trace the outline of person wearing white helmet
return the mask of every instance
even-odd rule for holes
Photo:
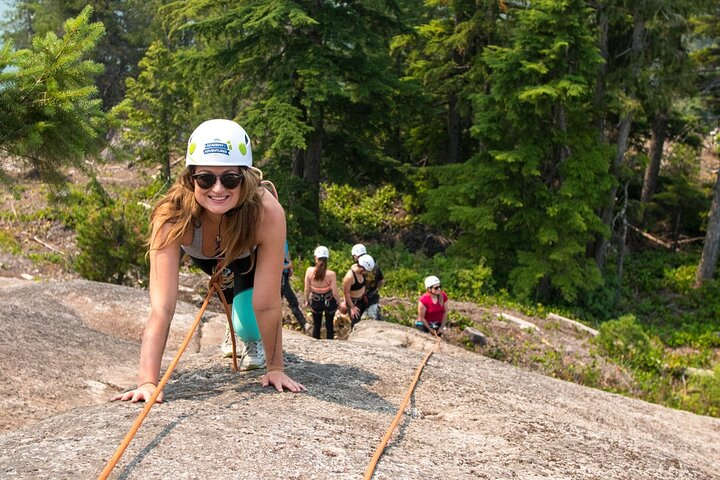
[[[361,254],[343,278],[343,286],[344,300],[341,306],[341,312],[349,314],[352,328],[359,322],[368,305],[366,293],[366,275],[374,269],[375,263],[373,258],[367,254]]]
[[[424,278],[424,283],[426,291],[418,300],[418,314],[416,322],[416,328],[426,333],[433,331],[439,335],[443,333],[447,319],[448,311],[447,307],[448,295],[442,290],[440,279],[436,276],[432,275]]]
[[[382,320],[382,316],[380,308],[380,295],[379,291],[384,282],[384,275],[376,262],[374,268],[365,275],[366,281],[366,289],[367,307],[363,315],[364,318],[368,318],[376,320]],[[367,254],[366,247],[362,244],[357,244],[352,247],[351,252],[353,258],[356,262],[361,255]]]
[[[195,129],[188,142],[185,170],[152,211],[149,245],[150,272],[149,279],[150,313],[143,333],[137,386],[132,390],[115,396],[110,400],[145,401],[151,397],[158,383],[163,354],[177,299],[181,250],[189,255],[193,262],[209,274],[223,272],[222,290],[228,302],[232,302],[232,322],[237,335],[243,339],[244,345],[239,357],[241,368],[248,369],[266,366],[266,374],[261,377],[262,386],[272,385],[279,393],[286,389],[293,392],[305,391],[305,387],[284,374],[283,366],[280,283],[283,263],[283,250],[286,230],[284,210],[277,200],[262,184],[262,172],[253,167],[250,139],[244,129],[233,120],[215,119],[204,122]],[[162,402],[162,392],[156,399]]]
[[[307,268],[305,274],[304,292],[307,306],[311,308],[313,320],[313,329],[312,336],[320,340],[323,315],[325,318],[326,336],[328,340],[334,339],[334,318],[340,302],[340,297],[337,286],[337,278],[335,272],[327,268],[329,256],[329,249],[324,246],[318,246],[314,251],[315,265]]]
[[[351,249],[351,253],[356,262],[358,257],[367,253],[366,247],[362,244],[355,244]]]

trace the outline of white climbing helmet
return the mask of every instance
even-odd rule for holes
[[[441,283],[439,278],[436,276],[429,276],[424,279],[424,284],[426,289],[428,289],[432,287]]]
[[[244,129],[234,121],[223,119],[212,119],[204,122],[195,129],[189,138],[186,156],[186,166],[252,166],[252,156],[250,140]]]
[[[353,256],[359,257],[359,256],[367,254],[367,252],[366,247],[362,244],[356,244],[352,247],[351,252]]]
[[[375,265],[374,259],[369,255],[367,254],[363,254],[365,255],[361,255],[358,259],[358,264],[367,271],[372,271]]]
[[[325,258],[325,259],[329,258],[329,250],[327,247],[323,246],[318,246],[314,251],[314,256],[317,258]]]

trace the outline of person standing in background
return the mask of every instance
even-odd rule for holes
[[[313,325],[313,337],[320,340],[323,313],[326,321],[326,336],[328,340],[334,339],[334,318],[340,302],[340,296],[338,291],[336,273],[327,268],[329,253],[328,247],[319,246],[314,250],[315,266],[307,267],[304,280],[304,292],[306,303],[312,309]]]
[[[302,330],[308,332],[310,327],[299,307],[299,303],[290,281],[294,272],[293,265],[290,255],[288,243],[286,239],[284,250],[284,260],[281,287],[281,295],[286,299],[291,310]]]

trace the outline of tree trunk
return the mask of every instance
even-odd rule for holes
[[[720,171],[719,169],[714,189],[713,198],[709,215],[707,231],[702,254],[696,274],[695,287],[700,287],[704,281],[713,278],[718,260],[720,247]]]
[[[667,111],[662,111],[655,117],[652,127],[652,133],[648,164],[645,169],[643,185],[641,193],[641,202],[646,203],[650,202],[655,192],[667,131]]]
[[[446,158],[445,159],[446,163],[458,163],[459,155],[461,128],[461,119],[457,109],[457,97],[454,92],[449,94],[448,103],[447,126],[447,133],[448,137]]]
[[[609,38],[608,34],[609,22],[609,16],[604,2],[599,2],[594,6],[597,12],[598,32],[598,49],[603,60],[598,67],[595,81],[594,116],[594,121],[597,131],[598,143],[603,144],[607,141],[606,136],[606,123],[607,109],[605,97],[606,91],[606,83],[607,67],[609,59]],[[589,258],[595,257],[600,242],[598,238],[593,241],[589,241],[586,246],[586,256]]]
[[[633,114],[629,112],[621,120],[618,130],[618,139],[616,149],[616,153],[612,163],[611,170],[616,178],[624,159],[633,118]],[[602,212],[601,216],[603,223],[609,227],[612,232],[612,223],[616,197],[618,188],[615,184],[609,191],[607,203]],[[612,233],[609,238],[601,237],[597,240],[595,252],[595,257],[598,268],[602,270],[607,259],[607,253],[612,237]]]
[[[621,117],[618,127],[615,155],[610,168],[611,174],[618,180],[627,148],[630,131],[633,120],[633,110],[628,110]],[[634,25],[633,29],[630,64],[630,82],[634,81],[639,71],[639,56],[643,48],[643,35],[645,31],[645,21],[640,11],[640,7],[636,6],[633,15]],[[618,186],[614,185],[609,192],[607,203],[601,214],[602,222],[612,230],[613,213],[615,205]],[[595,249],[595,258],[597,266],[602,270],[607,259],[607,253],[612,237],[612,232],[609,238],[601,237],[597,238]],[[632,96],[634,88],[631,83],[624,88],[628,96]]]
[[[598,49],[603,60],[598,67],[596,79],[595,104],[595,110],[596,114],[595,123],[598,134],[598,139],[601,143],[605,142],[605,131],[606,115],[607,111],[605,97],[606,87],[605,82],[609,57],[609,38],[608,34],[609,22],[609,17],[606,6],[601,5],[597,7],[599,12],[598,21],[598,28],[599,32]]]
[[[627,218],[628,194],[629,181],[626,181],[623,187],[623,191],[624,197],[622,209],[618,214],[618,219],[621,223],[621,226],[619,234],[619,249],[617,263],[616,267],[617,271],[618,282],[614,297],[614,308],[619,305],[621,295],[624,270],[625,247],[627,240],[628,223]]]
[[[320,168],[322,153],[322,147],[324,135],[322,112],[312,121],[313,127],[313,131],[309,140],[307,148],[305,152],[305,159],[303,173],[303,178],[310,188],[312,193],[310,208],[314,214],[317,221],[319,221],[319,203],[320,181]]]
[[[292,156],[292,175],[299,178],[303,178],[304,174],[305,154],[305,150],[298,149],[294,149]]]

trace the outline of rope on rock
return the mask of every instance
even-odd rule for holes
[[[150,399],[146,399],[144,408],[137,417],[130,429],[120,444],[100,475],[98,479],[103,480],[107,479],[118,462],[154,404],[159,395],[168,381],[173,371],[192,338],[196,329],[200,322],[203,314],[208,305],[214,291],[218,293],[225,309],[228,320],[232,342],[233,352],[232,359],[234,372],[238,370],[237,362],[235,337],[231,317],[231,310],[222,291],[218,278],[213,276],[210,280],[208,293],[200,310],[193,324],[188,332],[177,353],[173,359]]]
[[[393,432],[403,415],[406,407],[417,383],[424,367],[432,354],[438,351],[441,339],[434,330],[430,330],[436,338],[436,342],[432,350],[428,352],[417,368],[415,375],[398,410],[385,435],[376,449],[370,463],[365,471],[364,480],[371,480],[377,464]]]

